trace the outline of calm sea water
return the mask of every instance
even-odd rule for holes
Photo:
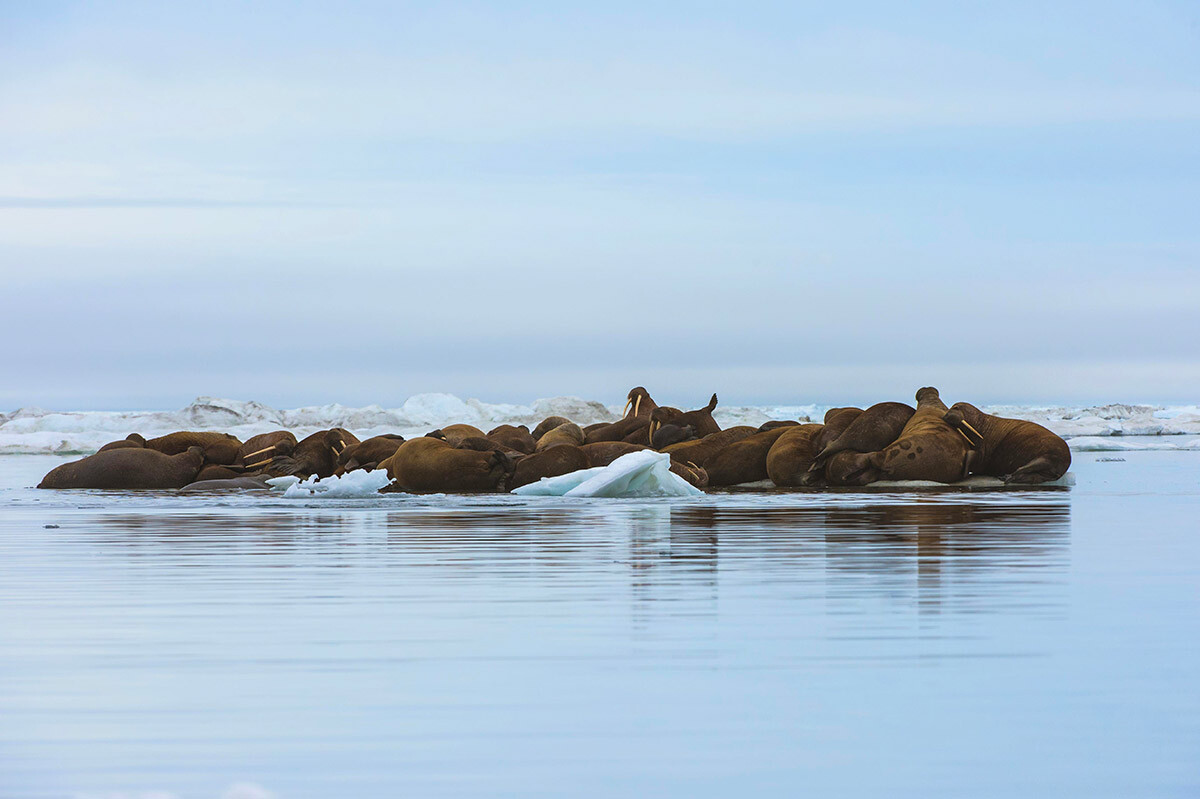
[[[1195,796],[1200,784],[1200,452],[1078,453],[1074,489],[916,493],[718,494],[687,501],[412,497],[293,502],[272,497],[180,497],[165,493],[38,492],[30,489],[61,457],[0,457],[0,796],[346,797],[457,796]]]

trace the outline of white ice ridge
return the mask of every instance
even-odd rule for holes
[[[0,454],[73,454],[93,452],[104,444],[135,432],[151,437],[179,430],[221,430],[245,439],[259,433],[288,428],[301,437],[322,429],[342,426],[362,438],[389,432],[414,437],[451,423],[466,422],[487,430],[499,424],[525,424],[532,427],[547,416],[560,415],[584,425],[619,418],[622,407],[573,397],[542,398],[528,405],[494,404],[447,394],[416,394],[395,409],[374,405],[356,408],[336,404],[280,410],[257,402],[201,397],[179,411],[52,411],[31,406],[0,415]],[[1110,405],[1081,407],[983,406],[985,411],[1036,421],[1070,440],[1074,449],[1100,449],[1092,437],[1110,438],[1107,449],[1198,449],[1197,441],[1182,442],[1154,441],[1120,442],[1117,437],[1142,436],[1200,435],[1200,406]],[[713,415],[721,426],[758,425],[775,418],[819,422],[830,405],[810,404],[779,406],[719,406]]]
[[[302,481],[298,478],[292,476],[267,480],[274,491],[282,490],[284,499],[299,499],[321,498],[325,499],[358,498],[377,496],[380,489],[388,485],[390,481],[385,470],[378,469],[373,471],[357,470],[342,475],[319,479],[312,477]]]
[[[601,497],[606,498],[680,497],[703,495],[701,491],[670,470],[670,458],[669,454],[643,450],[622,455],[607,466],[581,470],[557,477],[543,478],[537,482],[514,489],[511,493],[526,496]]]

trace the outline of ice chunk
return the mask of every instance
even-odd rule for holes
[[[350,498],[371,497],[377,495],[379,490],[391,483],[385,470],[377,469],[372,471],[358,470],[341,475],[321,479],[311,478],[288,485],[282,496],[287,499],[320,497],[321,498]]]
[[[512,493],[529,496],[548,496],[621,498],[698,496],[704,493],[670,471],[670,455],[649,450],[643,450],[622,455],[607,466],[583,470],[553,478],[545,478],[537,483],[515,489]]]

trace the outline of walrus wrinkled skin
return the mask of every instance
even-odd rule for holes
[[[406,440],[394,454],[380,465],[400,489],[408,491],[465,492],[502,491],[512,468],[511,460],[498,451],[486,452],[455,448],[444,440],[427,437]]]
[[[516,426],[505,424],[494,428],[486,434],[486,437],[512,450],[531,455],[536,449],[536,440],[525,425]]]
[[[361,469],[367,471],[371,471],[377,468],[380,463],[392,455],[405,440],[403,436],[392,434],[386,434],[365,439],[359,443],[346,446],[339,456],[337,468],[335,474],[343,474]]]
[[[144,448],[146,443],[146,439],[138,433],[132,433],[124,439],[107,443],[98,450],[100,452],[123,448]]]
[[[205,464],[195,477],[195,481],[208,480],[219,480],[236,478],[242,476],[241,472],[232,467],[216,464]]]
[[[711,415],[719,400],[714,392],[709,402],[704,408],[685,412],[677,409],[663,406],[656,408],[650,415],[650,425],[647,442],[652,441],[657,428],[666,424],[672,424],[682,428],[689,425],[693,427],[696,435],[700,438],[722,430]]]
[[[1057,480],[1067,472],[1071,463],[1071,453],[1066,441],[1048,429],[1031,421],[1006,418],[985,413],[969,403],[959,402],[951,406],[947,420],[975,444],[976,453],[970,467],[971,473],[1002,478],[1006,483],[1033,484]]]
[[[167,455],[153,449],[141,448],[120,448],[97,453],[74,462],[63,464],[50,471],[39,484],[37,488],[58,489],[79,488],[102,489],[178,489],[192,482],[200,470],[205,460],[204,450],[199,446],[192,446],[185,451],[174,455]]]
[[[707,473],[709,486],[727,486],[759,481],[768,479],[767,458],[770,450],[780,437],[792,428],[782,427],[761,432],[757,432],[729,445],[702,464]]]
[[[758,431],[761,432],[779,427],[785,427],[798,426],[802,423],[798,421],[786,420],[773,420],[764,423],[758,427]]]
[[[581,446],[587,441],[584,432],[578,425],[569,422],[558,426],[547,432],[537,440],[535,451],[540,452],[555,446],[566,444],[577,446]]]
[[[940,397],[936,388],[926,387],[916,391],[917,406],[914,414],[906,424],[897,440],[887,447],[872,454],[869,461],[879,472],[881,480],[926,480],[944,483],[956,482],[967,477],[974,451],[967,438],[945,420],[949,410]]]
[[[168,455],[174,455],[185,451],[192,446],[199,446],[204,450],[206,462],[223,465],[234,464],[243,442],[228,433],[212,432],[180,431],[147,440],[144,447]]]
[[[722,450],[732,444],[758,432],[755,427],[745,426],[735,426],[719,432],[710,434],[700,439],[672,445],[662,449],[674,459],[694,463],[701,467],[707,468],[708,461]]]
[[[224,491],[269,490],[270,486],[262,476],[238,476],[233,478],[223,479],[197,480],[179,489],[180,493],[198,493]]]
[[[561,444],[524,457],[516,462],[512,477],[508,482],[508,489],[512,489],[535,482],[543,478],[559,476],[590,467],[588,458],[581,445]]]
[[[816,439],[825,426],[821,424],[808,424],[785,427],[782,433],[769,449],[765,464],[768,478],[776,485],[782,487],[794,487],[803,485],[802,478],[808,473],[816,453]]]

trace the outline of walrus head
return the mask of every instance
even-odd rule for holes
[[[126,438],[127,441],[133,442],[142,447],[144,447],[146,443],[146,439],[142,435],[138,433],[130,433]]]
[[[646,389],[641,385],[630,390],[627,395],[627,401],[623,411],[622,418],[634,418],[644,415],[640,412],[645,408],[648,413],[657,407]]]
[[[943,415],[943,420],[950,426],[955,429],[965,438],[972,448],[978,448],[983,442],[983,437],[976,427],[968,422],[960,405],[965,405],[965,403],[958,403]],[[974,410],[973,406],[969,406]]]
[[[446,441],[447,437],[441,429],[437,429],[427,433],[424,437],[432,438],[441,440]]]
[[[927,401],[931,401],[940,399],[940,395],[938,389],[933,387],[923,387],[916,392],[915,397],[918,402]]]

